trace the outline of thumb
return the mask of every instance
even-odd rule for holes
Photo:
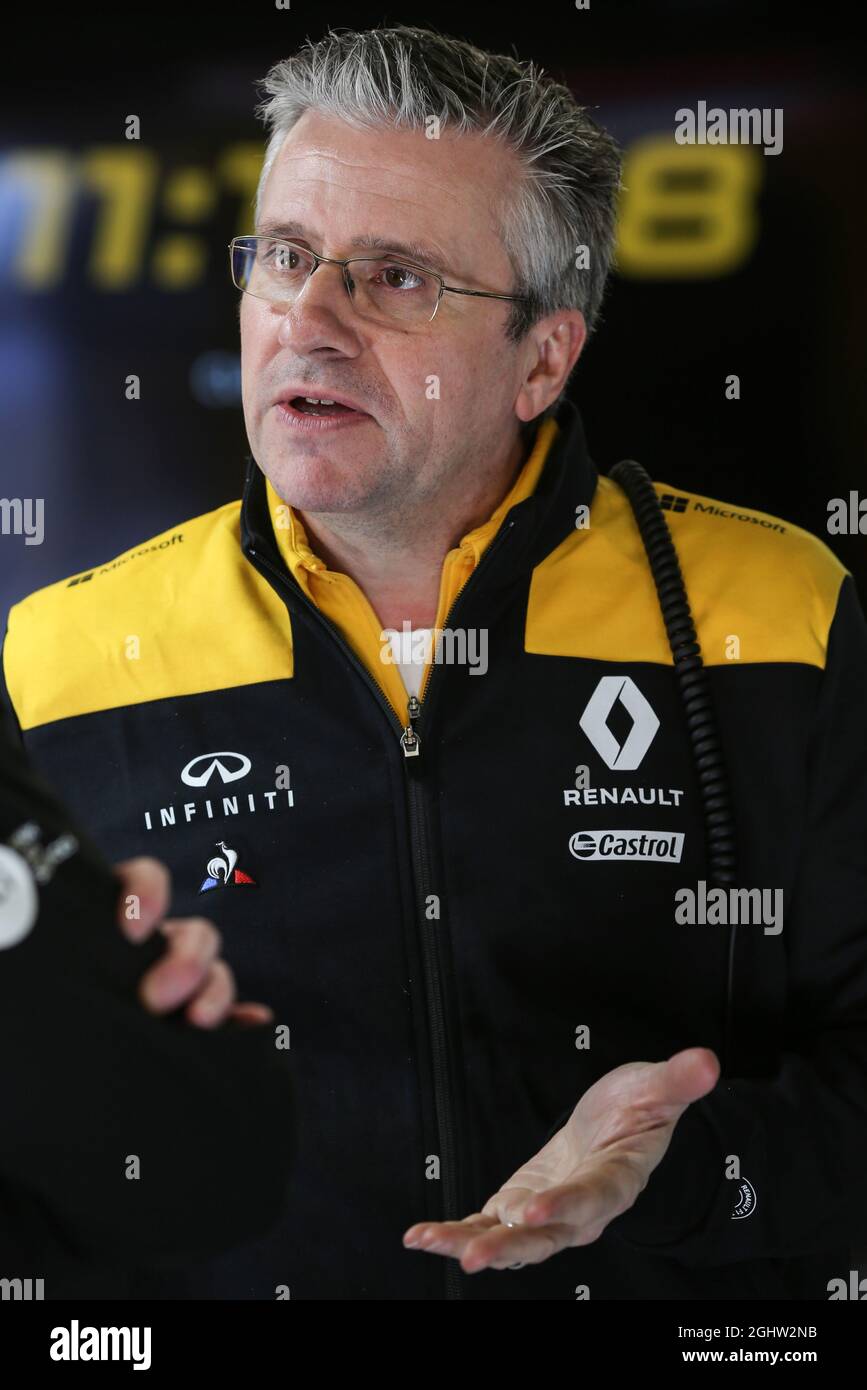
[[[170,872],[163,862],[149,856],[140,856],[113,864],[114,873],[119,882],[117,917],[118,923],[126,936],[132,941],[139,942],[150,934],[167,912],[170,900],[171,886]],[[131,916],[128,910],[130,897],[134,900],[134,910]]]
[[[659,1098],[662,1103],[683,1106],[690,1104],[706,1095],[716,1086],[720,1073],[720,1065],[715,1053],[707,1048],[696,1047],[680,1051],[663,1063],[657,1084]]]

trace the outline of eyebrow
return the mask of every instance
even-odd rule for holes
[[[403,242],[388,237],[367,235],[353,238],[351,244],[363,250],[381,250],[415,262],[421,266],[442,273],[446,270],[441,254],[425,243],[418,241]],[[292,239],[306,238],[306,232],[303,224],[295,222],[265,221],[259,228],[258,235],[280,237]]]

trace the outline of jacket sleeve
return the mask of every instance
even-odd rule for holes
[[[135,991],[142,973],[166,948],[160,933],[138,946],[128,941],[117,924],[118,882],[102,856],[29,764],[0,709],[0,1125],[0,1250],[33,1250],[45,1238],[79,1258],[128,1267],[177,1263],[210,1256],[264,1233],[283,1210],[294,1138],[293,1092],[286,1055],[277,1051],[272,1027],[231,1024],[207,1031],[185,1023],[182,1009],[168,1017],[153,1016],[140,1004]],[[28,842],[55,849],[68,834],[78,846],[39,882],[39,858]],[[36,903],[37,913],[15,919],[22,893]],[[33,923],[19,939],[10,927],[27,920]]]
[[[814,717],[809,758],[809,820],[786,927],[791,1027],[787,1041],[797,1035],[797,1047],[783,1052],[781,1066],[773,1079],[723,1079],[710,1095],[690,1106],[676,1127],[671,1145],[634,1207],[608,1227],[612,1237],[670,1254],[688,1265],[713,1265],[764,1257],[791,1257],[867,1245],[867,627],[850,574],[842,580]],[[739,1156],[741,1173],[756,1192],[751,1214],[733,1220],[739,1184],[725,1176],[726,1156]]]

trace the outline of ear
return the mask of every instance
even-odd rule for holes
[[[526,358],[526,371],[515,400],[515,413],[521,421],[531,421],[559,397],[582,350],[587,336],[586,321],[579,310],[560,310],[535,323],[528,332],[525,346]]]

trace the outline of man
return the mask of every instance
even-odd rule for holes
[[[4,1121],[0,1143],[0,1278],[3,1298],[115,1297],[137,1266],[185,1264],[259,1236],[279,1213],[288,1174],[292,1110],[288,1071],[267,1028],[272,1012],[258,1004],[236,1004],[232,972],[219,957],[219,934],[205,918],[167,919],[169,878],[162,864],[144,857],[118,866],[115,875],[10,739],[5,718],[0,723],[0,1084]]]
[[[612,251],[619,172],[618,149],[565,90],[526,64],[423,31],[402,28],[327,36],[274,68],[266,79],[268,140],[253,233],[232,243],[232,275],[240,290],[243,404],[251,451],[243,497],[12,609],[5,675],[26,744],[91,818],[112,855],[155,851],[170,864],[185,907],[205,892],[243,989],[273,999],[297,1060],[299,1152],[285,1225],[252,1249],[158,1286],[162,1296],[335,1298],[824,1297],[827,1280],[849,1270],[850,1240],[867,1236],[867,863],[867,755],[861,710],[867,691],[867,635],[850,576],[816,537],[754,511],[724,520],[711,500],[686,493],[669,514],[720,728],[737,819],[739,884],[783,892],[786,931],[742,925],[736,951],[728,924],[686,925],[677,903],[709,878],[701,777],[647,558],[624,488],[596,471],[565,388],[598,314]],[[752,1070],[724,1056],[727,1011],[756,1024],[736,1039]],[[430,629],[440,641],[427,662],[413,646]],[[769,1041],[772,1065],[750,1048],[753,1032]],[[124,659],[126,635],[137,635],[141,659]]]

